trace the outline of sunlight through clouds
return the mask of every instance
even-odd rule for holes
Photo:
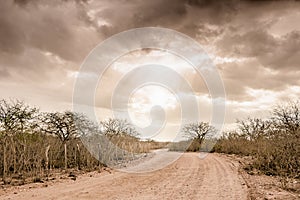
[[[159,106],[167,112],[171,110],[176,108],[177,100],[175,96],[173,96],[177,94],[172,94],[171,92],[164,88],[160,86],[152,85],[148,85],[150,86],[144,86],[136,90],[131,96],[129,100],[129,110],[130,116],[137,125],[141,127],[145,127],[149,125],[151,123],[151,119],[149,114],[151,110],[151,108],[155,106]],[[180,118],[180,116],[177,117]]]

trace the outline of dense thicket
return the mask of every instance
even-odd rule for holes
[[[300,178],[300,106],[299,102],[293,102],[285,105],[276,106],[273,110],[269,119],[264,120],[256,118],[249,118],[245,120],[237,121],[238,127],[237,131],[225,133],[218,141],[214,148],[214,151],[231,154],[237,154],[247,156],[251,156],[253,159],[253,163],[248,167],[255,168],[268,175],[277,175],[294,178]]]
[[[23,179],[30,177],[34,178],[38,177],[47,176],[52,170],[59,169],[67,169],[71,168],[92,170],[100,166],[97,155],[92,155],[82,143],[82,138],[93,138],[96,142],[95,138],[102,139],[102,137],[108,138],[111,144],[109,149],[101,149],[101,151],[107,153],[105,159],[115,160],[116,149],[125,149],[127,153],[131,155],[141,152],[148,152],[151,147],[151,143],[147,142],[141,142],[137,136],[138,135],[133,126],[124,120],[116,119],[110,119],[97,124],[93,123],[83,115],[69,111],[42,113],[37,108],[28,106],[23,102],[16,100],[0,100],[0,175],[5,183],[9,183],[12,177],[20,177]],[[106,160],[101,159],[104,165]]]

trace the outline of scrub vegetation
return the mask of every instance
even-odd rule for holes
[[[0,176],[4,184],[22,185],[26,182],[39,181],[43,178],[49,177],[54,173],[58,171],[85,170],[89,171],[102,168],[106,163],[117,164],[125,159],[135,159],[139,153],[146,153],[154,148],[160,148],[160,144],[153,141],[141,141],[138,134],[133,126],[125,120],[117,119],[109,119],[96,124],[83,115],[69,111],[59,112],[40,112],[38,108],[32,107],[21,101],[15,100],[6,100],[2,99],[0,103]],[[83,142],[85,140],[92,140],[96,146],[96,153],[91,150],[92,154],[87,149]],[[106,137],[106,144],[100,144],[99,140],[103,141]],[[123,153],[118,149],[124,149]]]

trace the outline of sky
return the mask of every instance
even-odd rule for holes
[[[133,28],[152,27],[168,28],[187,35],[199,43],[217,68],[224,85],[226,96],[226,108],[224,130],[232,128],[237,119],[242,119],[248,116],[264,118],[268,116],[273,106],[286,101],[300,98],[300,1],[236,1],[174,0],[153,0],[149,1],[133,0],[6,0],[0,2],[0,81],[1,99],[16,98],[38,107],[43,111],[61,111],[72,108],[72,99],[75,82],[81,65],[92,50],[99,44],[113,35]],[[182,76],[184,81],[189,83],[193,90],[193,95],[197,100],[201,121],[210,121],[212,116],[212,99],[203,78],[198,76],[192,66],[183,60],[167,52],[152,49],[129,53],[116,60],[103,74],[95,93],[95,109],[100,121],[112,116],[111,99],[118,83],[129,73],[141,65],[154,62],[165,65]],[[182,122],[182,112],[177,93],[157,84],[148,84],[135,89],[129,97],[118,93],[118,98],[124,98],[128,103],[122,107],[129,112],[132,123],[142,128],[151,125],[155,127],[161,124],[161,115],[151,114],[154,108],[161,107],[164,111],[164,128],[158,133],[148,133],[143,136],[160,140],[173,140]],[[178,88],[184,83],[178,82]],[[167,78],[168,74],[160,75]]]

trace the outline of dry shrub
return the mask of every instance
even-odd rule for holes
[[[157,148],[160,144],[153,141],[144,142],[139,139],[136,131],[130,124],[123,120],[111,119],[107,122],[96,124],[87,119],[84,115],[67,111],[63,112],[45,113],[40,113],[38,109],[27,105],[23,102],[15,100],[8,101],[4,100],[0,100],[0,175],[4,183],[11,183],[12,177],[22,177],[22,181],[29,177],[33,177],[32,181],[37,180],[37,178],[46,177],[54,171],[61,170],[75,169],[82,170],[91,170],[98,169],[108,160],[117,160],[124,157],[124,150],[128,152],[131,159],[133,154],[144,153],[148,152],[153,148]],[[100,150],[106,154],[101,157],[102,162],[99,162],[99,144],[95,143],[94,152],[88,151],[81,139],[88,139],[102,142],[106,138],[110,138],[109,146],[102,145]]]
[[[169,143],[168,147],[169,149],[169,151],[190,152],[199,152],[197,151],[206,152],[210,152],[213,148],[216,142],[216,140],[207,138],[202,140],[201,145],[197,139],[194,139],[182,141]]]
[[[231,154],[237,154],[245,156],[251,156],[254,160],[249,168],[255,168],[268,175],[277,175],[289,178],[300,178],[300,109],[299,102],[294,102],[284,105],[276,106],[272,113],[272,115],[269,120],[253,119],[249,119],[242,121],[238,121],[239,127],[237,131],[224,134],[218,141],[214,148],[214,151]]]

